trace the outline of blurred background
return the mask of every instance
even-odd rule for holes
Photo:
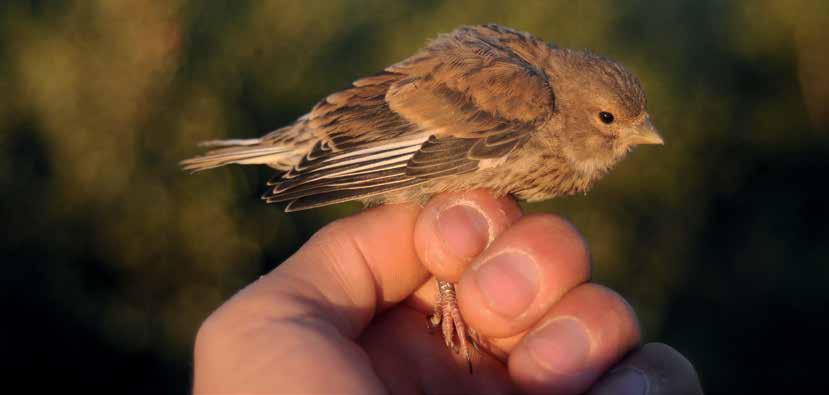
[[[353,204],[288,215],[258,200],[270,172],[266,169],[231,167],[191,176],[180,171],[177,162],[198,152],[194,144],[202,139],[254,137],[293,121],[323,96],[411,54],[429,39],[463,24],[494,22],[528,32],[563,47],[588,48],[622,62],[639,76],[649,96],[649,108],[668,145],[640,148],[587,195],[525,206],[529,211],[558,213],[570,219],[585,234],[593,252],[595,280],[613,287],[630,300],[641,318],[646,340],[671,343],[695,363],[708,393],[803,393],[825,373],[829,239],[827,191],[829,108],[829,2],[819,1],[531,1],[173,1],[4,1],[0,8],[0,212],[5,236],[0,243],[4,373],[33,390],[85,388],[90,392],[175,394],[190,391],[193,337],[201,321],[234,292],[278,265],[322,225],[360,209]]]

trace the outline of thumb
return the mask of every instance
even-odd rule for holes
[[[338,329],[341,334],[350,338],[356,337],[370,321],[376,312],[403,300],[427,280],[429,275],[418,259],[413,244],[414,225],[420,210],[416,204],[377,207],[331,223],[318,232],[290,258],[235,297],[256,300],[256,310],[271,319],[288,319],[311,316],[327,321]]]
[[[270,321],[314,317],[334,326],[344,336],[354,338],[363,330],[377,311],[400,302],[426,281],[430,275],[418,260],[413,243],[414,226],[420,209],[416,204],[384,205],[331,223],[315,234],[293,255],[275,269],[238,293],[214,313],[209,320],[227,315],[244,314],[249,319],[264,318]]]
[[[428,279],[429,274],[420,263],[414,248],[413,235],[415,224],[420,208],[415,204],[383,206],[331,223],[317,233],[295,254],[274,271],[263,278],[263,287],[282,295],[274,308],[288,315],[305,315],[312,309],[320,317],[328,320],[338,328],[343,335],[353,338],[359,334],[377,311],[382,310],[405,299]],[[285,306],[298,298],[304,298],[306,303],[297,310],[288,311]]]
[[[378,207],[328,225],[318,232],[297,252],[274,270],[239,292],[210,316],[200,328],[196,340],[194,360],[194,393],[231,391],[254,392],[291,388],[305,392],[315,385],[321,393],[333,391],[364,392],[366,383],[378,389],[377,377],[370,373],[365,355],[355,350],[351,341],[363,331],[376,312],[403,300],[428,279],[428,273],[419,262],[413,246],[413,231],[420,208],[414,204]],[[328,376],[326,380],[314,379],[324,367]]]

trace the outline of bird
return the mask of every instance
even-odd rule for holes
[[[268,203],[284,203],[286,212],[310,209],[349,201],[361,201],[367,206],[407,202],[425,203],[432,196],[441,192],[487,189],[497,197],[509,195],[528,202],[585,192],[637,145],[664,143],[647,110],[645,93],[638,78],[619,63],[590,51],[561,48],[526,33],[494,24],[462,26],[435,38],[415,54],[372,75],[355,80],[350,87],[328,95],[292,123],[258,138],[207,141],[201,145],[213,149],[180,163],[185,170],[196,172],[231,164],[266,165],[276,170],[262,198]],[[447,347],[467,359],[471,371],[470,348],[481,341],[474,330],[466,326],[458,308],[454,284],[437,279],[438,295],[434,313],[427,320],[432,328],[440,328]]]

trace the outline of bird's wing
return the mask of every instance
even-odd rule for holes
[[[434,135],[474,138],[502,133],[507,129],[531,128],[547,119],[554,111],[554,96],[545,73],[522,56],[496,35],[487,35],[483,33],[496,33],[485,26],[462,28],[447,36],[441,37],[415,56],[388,68],[387,71],[403,74],[407,77],[393,83],[386,97],[391,109],[412,122],[430,130]]]
[[[504,157],[529,139],[531,133],[555,113],[555,99],[546,75],[532,63],[550,47],[531,36],[493,25],[462,28],[440,37],[419,53],[386,69],[384,73],[356,81],[352,88],[331,95],[317,105],[309,116],[309,125],[321,139],[310,153],[292,170],[269,183],[274,187],[262,197],[270,202],[291,201],[287,210],[297,210],[361,198],[410,186],[438,177],[476,171],[480,160]]]

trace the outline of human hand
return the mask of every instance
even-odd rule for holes
[[[495,199],[483,191],[439,195],[422,209],[414,204],[382,206],[330,224],[313,236],[301,249],[277,268],[238,293],[209,317],[199,330],[195,345],[194,394],[259,393],[474,393],[637,394],[702,394],[697,377],[690,363],[668,346],[652,343],[635,351],[641,336],[634,312],[621,296],[609,289],[589,282],[590,270],[589,254],[583,239],[569,223],[552,215],[523,216],[511,198]],[[426,331],[426,317],[435,302],[436,290],[430,273],[457,284],[460,307],[467,324],[484,337],[484,352],[474,353],[474,375],[467,371],[466,362],[446,349],[439,334]]]

